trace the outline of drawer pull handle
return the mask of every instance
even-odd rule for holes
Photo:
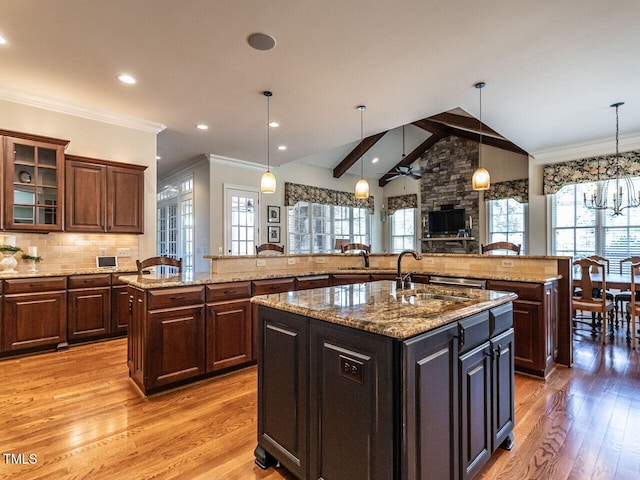
[[[232,290],[226,290],[222,292],[225,294],[232,294],[237,293],[235,289],[230,289]]]
[[[44,284],[42,283],[31,283],[30,285],[31,287],[35,287],[44,286]]]
[[[465,331],[463,327],[459,326],[459,334],[458,336],[454,336],[453,338],[457,338],[459,341],[459,345],[460,347],[464,346],[465,340]]]
[[[186,299],[186,296],[184,295],[180,295],[176,296],[170,297],[171,300],[179,300]]]

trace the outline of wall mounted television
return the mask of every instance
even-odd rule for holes
[[[428,212],[428,217],[429,233],[453,234],[457,234],[459,230],[465,228],[465,209],[448,209],[446,210],[432,211]]]

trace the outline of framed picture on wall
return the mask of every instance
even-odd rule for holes
[[[278,206],[268,206],[268,220],[267,218],[268,223],[280,223],[280,207]]]
[[[280,243],[280,226],[268,226],[268,242],[271,243]]]

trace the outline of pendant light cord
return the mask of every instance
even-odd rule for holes
[[[361,141],[360,148],[362,151],[363,145],[364,136],[363,133],[363,115],[364,107],[360,107],[361,119]],[[361,178],[364,178],[364,163],[363,154],[361,154]]]
[[[269,132],[270,126],[269,127],[270,119],[270,98],[271,94],[267,95],[267,147],[268,171],[270,171],[270,130]]]

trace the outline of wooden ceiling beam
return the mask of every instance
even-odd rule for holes
[[[333,178],[339,178],[352,166],[356,163],[359,158],[363,155],[385,135],[386,131],[367,137],[362,141],[333,169]]]
[[[379,179],[378,183],[380,187],[384,187],[390,181],[389,178],[396,175],[395,168],[401,167],[410,166],[443,137],[433,134],[417,147],[409,154],[407,155],[390,170]]]
[[[480,127],[482,124],[482,131],[483,135],[488,135],[504,139],[504,137],[486,125],[475,118],[446,112],[429,117],[428,119],[439,123],[475,132],[480,132]]]

